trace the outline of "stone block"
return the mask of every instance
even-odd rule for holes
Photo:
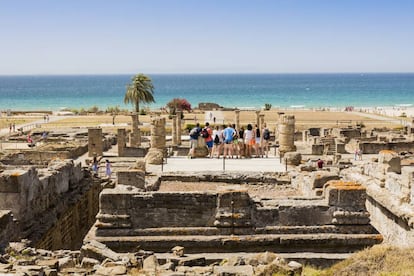
[[[159,265],[159,263],[155,255],[151,255],[144,259],[143,264],[143,269],[146,270],[155,271]]]
[[[50,267],[48,268],[55,269],[59,269],[59,260],[55,259],[41,259],[43,260],[38,260],[36,261],[36,265]]]
[[[227,276],[253,276],[254,274],[253,266],[249,265],[243,265],[239,266],[214,266],[214,275]]]
[[[337,143],[336,146],[336,152],[339,153],[347,153],[346,149],[345,148],[345,144],[341,143]]]
[[[107,276],[116,275],[125,275],[127,271],[127,268],[123,265],[116,265],[118,266],[105,267],[99,266],[95,273],[98,275],[109,275]]]
[[[332,180],[327,183],[324,188],[324,195],[328,202],[329,206],[341,207],[342,208],[347,208],[350,210],[355,210],[359,211],[361,210],[365,210],[366,193],[366,189],[361,185],[355,182],[346,182],[338,180]]]
[[[310,179],[311,185],[313,189],[322,188],[328,181],[333,180],[339,180],[339,176],[336,174],[331,172],[325,171],[323,171],[313,172]]]
[[[324,145],[322,144],[313,144],[312,147],[312,155],[322,155],[324,151]]]
[[[96,265],[100,264],[101,263],[97,260],[92,258],[85,257],[82,259],[81,266],[83,268],[92,268]]]
[[[149,164],[157,165],[161,165],[164,160],[164,150],[162,149],[150,148],[146,156],[145,157],[145,162]]]
[[[73,258],[69,256],[66,257],[58,259],[59,268],[61,269],[74,267],[75,266],[75,262]]]
[[[401,172],[401,160],[397,153],[395,151],[387,150],[382,150],[379,152],[378,163],[386,165],[385,170],[385,172],[394,172],[400,174]]]
[[[110,249],[105,245],[97,241],[90,241],[89,243],[85,244],[81,247],[81,254],[82,258],[87,257],[95,259],[100,261],[101,262],[105,260],[106,259],[114,260],[115,261],[119,259],[119,254],[115,252]]]
[[[299,152],[286,152],[284,155],[285,160],[289,166],[290,165],[296,166],[300,165],[302,156],[301,155]]]
[[[103,142],[102,129],[100,128],[90,128],[92,129],[88,129],[88,155],[89,157],[98,156],[102,156],[103,154]]]
[[[136,187],[141,189],[145,189],[145,172],[141,170],[138,170],[135,169],[131,170],[118,170],[117,173],[117,183],[123,185],[128,185]]]
[[[178,259],[178,266],[191,266],[189,267],[196,266],[204,266],[206,265],[206,261],[205,257],[183,257]]]

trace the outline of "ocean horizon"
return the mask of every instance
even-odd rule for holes
[[[224,107],[235,108],[261,108],[266,104],[270,104],[275,108],[344,108],[348,106],[359,107],[375,107],[388,106],[408,107],[414,105],[414,73],[296,73],[274,74],[229,74],[147,74],[152,80],[155,88],[154,95],[156,102],[152,104],[141,104],[141,108],[157,109],[165,106],[167,102],[174,98],[185,98],[190,102],[193,108],[202,102],[209,102],[216,103]],[[119,106],[119,108],[132,110],[132,106],[123,103],[126,87],[133,75],[115,75],[38,75],[16,76],[0,76],[0,109],[36,111],[36,110],[57,111],[65,108],[72,109],[88,108],[96,106],[103,110],[109,107]]]

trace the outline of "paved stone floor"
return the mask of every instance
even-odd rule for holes
[[[233,159],[201,158],[189,159],[186,157],[171,157],[167,159],[167,163],[163,165],[163,172],[172,172],[181,171],[185,172],[200,171],[243,171],[266,172],[285,172],[285,165],[280,163],[280,161],[278,157],[271,156],[267,158]],[[155,168],[151,168],[151,170],[158,170]],[[159,165],[157,169],[162,169]]]

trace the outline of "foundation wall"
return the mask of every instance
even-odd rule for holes
[[[86,185],[81,194],[75,195],[76,202],[72,205],[67,207],[64,213],[59,216],[53,225],[40,239],[36,244],[36,248],[40,248],[48,250],[68,249],[73,250],[77,250],[81,247],[84,237],[94,223],[96,214],[98,213],[99,207],[99,194],[101,190],[101,185],[100,181],[91,179],[91,181]]]
[[[360,143],[359,147],[365,155],[366,154],[376,154],[380,152],[382,150],[392,150],[397,152],[404,151],[413,151],[414,149],[414,142],[397,142],[393,143],[381,142],[375,143],[372,142],[368,143]]]
[[[217,195],[208,193],[163,193],[157,192],[126,194],[120,195],[104,190],[100,197],[100,215],[111,214],[120,214],[129,216],[131,225],[130,228],[147,228],[170,227],[201,227],[213,225],[216,208],[216,203]]]
[[[95,215],[98,210],[98,197],[100,189],[100,180],[91,177],[89,172],[82,169],[80,163],[74,164],[72,160],[52,162],[47,169],[37,169],[33,167],[29,169],[17,168],[4,171],[0,174],[0,210],[11,210],[13,217],[17,222],[14,228],[14,239],[27,239],[34,245],[47,249],[58,249],[63,248],[76,249],[86,232],[95,220]]]

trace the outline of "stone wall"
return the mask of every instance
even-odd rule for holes
[[[15,230],[16,226],[14,222],[13,221],[13,216],[10,210],[0,210],[0,253],[2,253],[5,248],[10,240],[12,240],[15,236]]]
[[[16,153],[9,154],[2,158],[2,163],[8,165],[13,165],[18,166],[18,165],[41,164],[46,164],[53,160],[57,160],[74,159],[82,155],[88,151],[88,145],[83,145],[75,148],[71,148],[67,150],[51,151],[39,149],[37,150],[23,151]]]
[[[366,188],[367,194],[366,206],[371,216],[371,224],[384,236],[384,240],[398,246],[405,246],[414,243],[414,167],[408,166],[398,166],[395,161],[400,159],[395,153],[388,151],[383,151],[378,158],[379,162],[368,162],[358,167],[341,170],[341,175],[345,178],[363,183]]]
[[[96,178],[91,178],[78,192],[71,193],[73,202],[65,209],[63,213],[58,215],[54,220],[53,226],[45,233],[41,236],[39,241],[36,242],[36,248],[40,248],[48,250],[66,249],[75,250],[79,249],[82,245],[83,239],[86,234],[95,221],[95,217],[99,210],[99,196],[101,189],[101,181]]]
[[[409,141],[411,142],[405,141],[407,142],[375,142],[361,143],[359,144],[359,148],[361,149],[364,154],[376,154],[380,152],[382,150],[392,150],[398,152],[404,151],[408,151],[412,152],[414,149],[414,142]]]
[[[116,251],[125,252],[137,246],[150,250],[161,252],[176,245],[182,245],[190,252],[197,252],[201,250],[207,252],[230,252],[236,250],[252,251],[265,248],[273,250],[277,247],[288,251],[319,250],[333,252],[348,252],[381,242],[381,238],[369,224],[369,216],[364,205],[366,197],[365,188],[354,182],[330,181],[323,186],[323,195],[308,199],[303,198],[252,199],[247,192],[238,185],[221,186],[219,190],[208,192],[145,192],[133,186],[118,185],[113,189],[105,189],[100,195],[100,209],[95,226],[89,233],[85,241],[96,240],[104,243]]]
[[[37,169],[33,167],[27,168],[9,168],[0,174],[0,209],[11,210],[19,225],[14,230],[18,239],[25,238],[34,243],[42,239],[42,237],[48,229],[54,225],[63,229],[68,229],[68,227],[74,227],[74,233],[81,235],[83,227],[89,227],[93,220],[94,215],[90,215],[90,208],[89,204],[95,203],[95,213],[97,208],[96,202],[99,191],[96,190],[98,186],[92,179],[89,172],[82,169],[80,163],[75,164],[72,160],[67,160],[63,161],[52,161],[47,168]],[[69,240],[66,234],[62,234],[63,239],[56,243],[51,243],[60,246]],[[82,205],[77,213],[72,209],[78,204]],[[85,220],[85,215],[81,213],[86,210],[91,219]],[[67,222],[62,221],[71,216],[75,219],[66,219]],[[58,226],[65,222],[66,226]],[[79,220],[77,224],[75,222],[76,218]],[[73,211],[73,215],[67,214]],[[88,204],[85,203],[86,197]],[[95,195],[94,200],[92,195]]]

